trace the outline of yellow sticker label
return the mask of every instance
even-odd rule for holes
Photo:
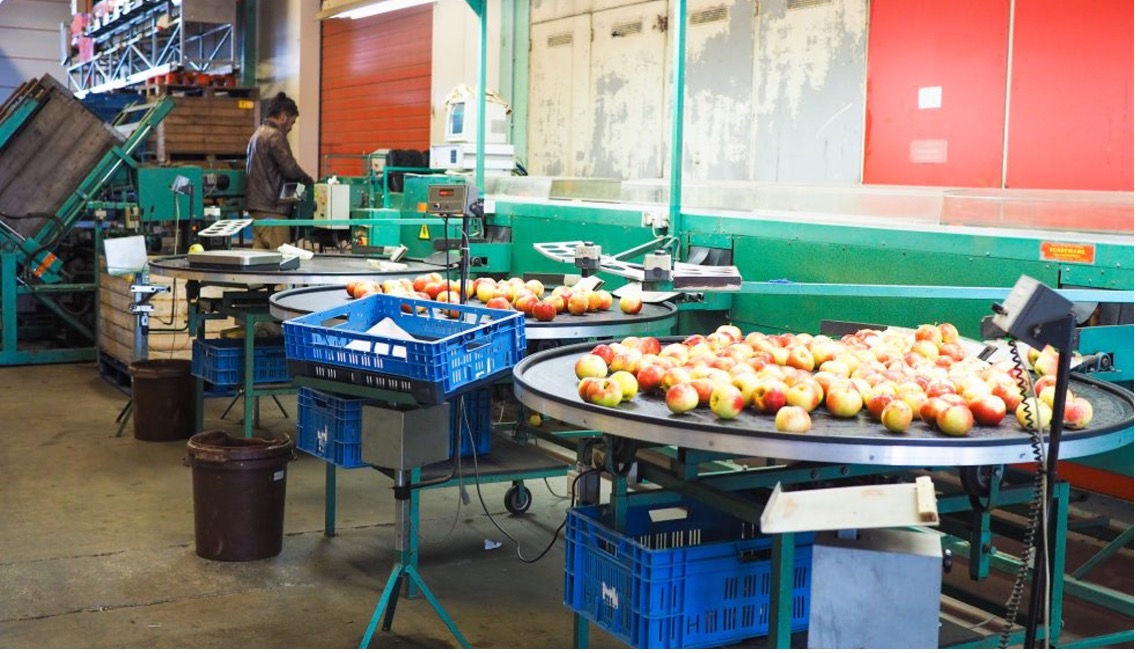
[[[250,110],[254,109],[255,103],[251,100],[239,100],[238,104],[238,108],[245,110]]]
[[[426,224],[423,224],[420,229],[418,238],[421,240],[430,240],[430,235],[428,227]]]

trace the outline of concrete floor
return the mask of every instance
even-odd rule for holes
[[[350,648],[358,645],[394,559],[394,506],[389,479],[370,469],[339,471],[338,536],[329,539],[323,535],[324,463],[304,454],[289,467],[283,552],[270,560],[239,563],[210,562],[195,555],[190,469],[182,464],[186,442],[145,442],[134,439],[130,429],[116,439],[114,419],[127,397],[98,376],[95,364],[0,368],[0,621],[0,646],[11,648]],[[538,563],[525,566],[483,513],[473,490],[470,505],[461,505],[455,488],[423,492],[421,569],[426,580],[473,646],[499,648],[567,648],[571,646],[571,612],[562,605],[564,540]],[[532,558],[547,544],[564,517],[568,502],[551,494],[542,481],[529,482],[535,505],[525,517],[509,517],[501,503],[507,484],[487,485],[482,492],[495,518],[522,542],[525,555]],[[376,633],[373,648],[451,648],[455,643],[425,600],[401,600],[391,633]],[[1101,609],[1068,610],[1068,625],[1087,634],[1128,627],[1125,617],[1096,622]],[[263,433],[294,432],[295,403],[284,401],[292,419],[283,418],[267,400],[262,409]],[[217,419],[227,400],[208,400],[206,426],[240,434],[239,407],[224,421]],[[1126,591],[1133,592],[1133,557],[1124,550],[1120,570],[1103,571]],[[622,647],[616,640],[593,628],[592,647]],[[985,617],[958,610],[958,623],[979,623]],[[505,541],[500,549],[484,550],[485,540]],[[552,479],[552,489],[563,494],[564,480]],[[1006,585],[994,584],[1000,603]]]

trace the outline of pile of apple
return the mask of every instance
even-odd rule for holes
[[[955,326],[945,323],[920,325],[916,330],[862,330],[836,340],[824,335],[742,333],[737,326],[723,325],[710,335],[693,335],[662,347],[658,339],[630,337],[618,343],[600,343],[575,363],[580,399],[610,408],[634,399],[638,393],[662,394],[670,412],[680,415],[706,405],[719,419],[735,419],[746,409],[774,416],[776,430],[803,434],[811,429],[811,412],[821,407],[836,418],[854,418],[864,410],[891,432],[905,432],[916,418],[950,436],[966,436],[975,425],[996,426],[1011,413],[1024,429],[1047,429],[1051,421],[1058,356],[1054,350],[1028,350],[1028,362],[1039,376],[1033,380],[1027,371],[1009,360],[990,364],[966,353]],[[1066,428],[1084,429],[1093,418],[1092,404],[1068,391],[1063,421]],[[1025,399],[1021,389],[1031,382],[1035,397]]]
[[[491,309],[517,310],[540,321],[547,322],[554,320],[557,314],[567,312],[574,315],[611,310],[614,303],[612,295],[604,290],[582,291],[563,286],[555,287],[547,296],[543,283],[533,279],[526,281],[516,277],[504,280],[483,277],[465,282],[465,299],[476,299]],[[391,279],[383,281],[356,281],[347,283],[347,292],[355,299],[378,293],[432,300],[458,304],[462,298],[463,286],[458,280],[447,281],[440,273],[433,272],[410,279]],[[629,295],[621,298],[617,305],[624,314],[638,314],[642,309],[642,300],[637,296]]]

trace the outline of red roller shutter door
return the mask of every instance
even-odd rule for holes
[[[427,5],[359,20],[337,19],[325,20],[322,25],[320,152],[322,173],[356,175],[361,173],[359,160],[334,158],[329,160],[327,171],[323,170],[326,154],[362,155],[380,149],[428,149],[430,144],[432,16],[433,6]]]

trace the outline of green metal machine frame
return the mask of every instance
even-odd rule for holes
[[[90,328],[63,309],[52,296],[61,293],[98,293],[97,277],[93,283],[67,283],[63,273],[63,263],[51,247],[87,215],[89,202],[124,168],[138,169],[140,163],[133,155],[147,140],[152,132],[173,107],[172,100],[164,98],[148,108],[139,120],[133,132],[121,146],[111,148],[70,194],[56,213],[57,220],[48,220],[34,236],[21,238],[14,232],[0,229],[0,346],[0,365],[51,363],[93,359],[96,353],[94,346],[65,349],[21,350],[18,340],[17,304],[21,296],[29,296],[48,308],[84,339],[94,343],[95,335]],[[29,97],[11,112],[0,128],[0,148],[35,115],[39,103],[35,97]],[[96,249],[100,248],[101,224],[94,224]]]

